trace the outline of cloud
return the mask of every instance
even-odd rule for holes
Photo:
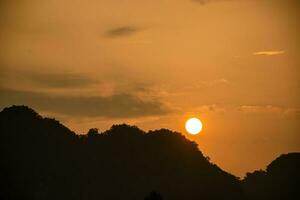
[[[91,78],[85,75],[76,73],[71,73],[65,72],[67,73],[56,72],[52,73],[28,72],[27,74],[27,78],[31,81],[37,84],[37,85],[42,86],[53,88],[67,88],[74,87],[87,86],[98,83],[98,81],[94,80]]]
[[[299,116],[300,110],[299,108],[291,108],[279,106],[273,105],[243,105],[238,107],[238,110],[242,112],[251,114],[260,113],[278,114],[284,116]]]
[[[212,112],[217,113],[221,113],[226,111],[225,107],[224,106],[220,106],[215,104],[211,104],[209,105],[202,105],[198,107],[195,108],[196,111],[200,113],[210,113]]]
[[[89,86],[99,83],[99,81],[87,75],[73,72],[57,71],[44,69],[44,71],[32,70],[28,70],[13,68],[6,68],[2,67],[2,76],[0,76],[0,80],[4,84],[8,84],[5,82],[18,82],[22,84],[26,83],[30,83],[36,86],[50,88],[71,88]]]
[[[206,5],[208,3],[212,3],[226,1],[233,1],[231,0],[190,0],[201,5]]]
[[[216,87],[228,86],[231,85],[231,82],[228,80],[224,78],[220,78],[222,79],[215,79],[204,81],[198,81],[189,85],[184,88],[185,93],[187,91],[191,92],[190,91],[194,92],[194,90],[209,88]]]
[[[136,27],[130,26],[124,26],[120,27],[114,28],[108,31],[107,31],[106,35],[109,37],[116,37],[129,36],[139,31]]]
[[[116,94],[108,97],[96,96],[61,96],[29,91],[22,91],[0,88],[0,107],[2,107],[13,105],[27,105],[41,111],[51,112],[76,117],[94,117],[117,118],[129,118],[145,116],[154,116],[166,114],[170,111],[162,103],[157,100],[143,100],[131,94]]]
[[[285,53],[285,51],[279,50],[274,50],[270,51],[264,51],[254,52],[253,55],[258,55],[273,56],[283,54]]]
[[[243,105],[238,108],[238,109],[243,112],[248,113],[282,113],[284,110],[284,108],[276,106],[270,105],[261,105],[263,106],[257,105]]]
[[[196,107],[193,108],[193,112],[190,113],[198,113],[202,114],[215,113],[226,113],[235,112],[237,111],[244,114],[255,114],[259,115],[263,114],[274,115],[285,117],[293,117],[300,118],[300,108],[294,107],[286,107],[274,105],[226,105],[210,104],[206,104],[208,105],[203,105]]]

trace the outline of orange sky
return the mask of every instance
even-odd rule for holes
[[[0,108],[13,104],[27,104],[43,114],[57,118],[77,133],[86,133],[89,128],[96,127],[104,131],[113,124],[125,122],[136,125],[146,130],[164,128],[180,131],[199,144],[200,149],[223,169],[242,177],[245,172],[262,168],[280,154],[300,150],[300,59],[299,55],[300,49],[300,3],[296,0],[128,0],[54,0],[50,1],[32,0],[2,0],[0,4]],[[204,122],[203,132],[196,136],[187,135],[184,130],[184,121],[190,116],[197,116]]]

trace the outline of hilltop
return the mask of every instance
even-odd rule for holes
[[[299,167],[299,153],[288,155],[277,159],[268,166],[267,171],[260,171],[263,178],[254,178],[257,172],[247,174],[246,178],[242,181],[233,175],[226,172],[208,160],[199,149],[196,143],[187,139],[180,133],[164,129],[145,132],[137,127],[124,124],[113,125],[109,130],[99,133],[97,129],[92,129],[85,135],[78,135],[54,119],[44,118],[32,109],[25,106],[13,106],[0,111],[0,143],[1,151],[0,158],[3,162],[0,168],[1,199],[46,199],[67,199],[78,200],[87,199],[92,200],[96,199],[115,200],[119,199],[142,200],[149,195],[161,197],[172,200],[187,199],[191,200],[195,199],[243,199],[265,195],[269,194],[257,193],[259,185],[266,182],[272,186],[272,181],[279,182],[270,178],[266,181],[264,177],[284,176],[287,183],[299,180],[298,168],[293,168],[293,172],[282,175],[281,171],[285,167],[290,167],[291,163],[296,163]],[[294,191],[293,185],[289,184],[289,191]]]

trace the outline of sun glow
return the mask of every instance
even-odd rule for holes
[[[185,124],[186,131],[191,134],[194,135],[195,135],[201,132],[203,127],[202,122],[197,118],[191,118],[187,120]]]

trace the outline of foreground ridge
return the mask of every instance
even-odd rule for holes
[[[32,109],[25,106],[13,106],[0,111],[0,135],[1,159],[4,164],[0,166],[1,177],[0,181],[1,191],[1,199],[93,199],[128,199],[132,200],[145,199],[212,199],[275,199],[280,197],[284,199],[293,199],[292,195],[299,195],[293,184],[299,181],[299,153],[283,155],[271,163],[265,171],[259,171],[248,173],[245,179],[241,181],[236,177],[224,171],[216,165],[210,162],[202,153],[195,142],[189,140],[179,133],[166,129],[162,129],[146,132],[135,126],[130,126],[125,124],[113,125],[109,130],[99,133],[97,129],[92,129],[85,135],[77,135],[54,119],[44,118]],[[278,190],[269,192],[282,183],[286,185]],[[259,190],[262,185],[269,189],[265,190]]]

